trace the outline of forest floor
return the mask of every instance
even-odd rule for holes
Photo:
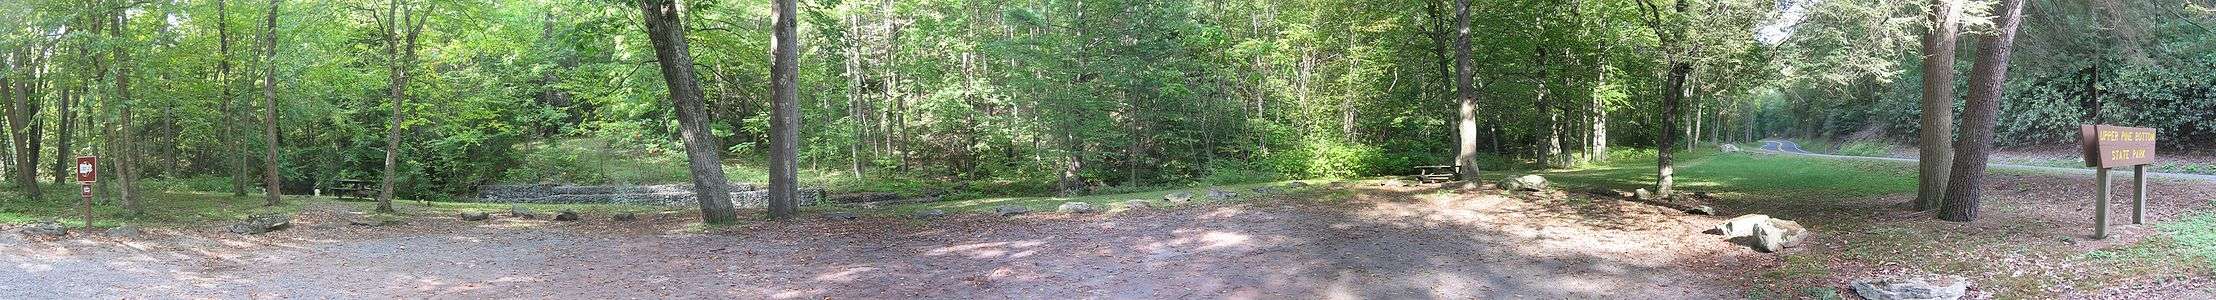
[[[2004,171],[1993,178],[1980,222],[1942,222],[1899,207],[1913,192],[1913,171],[1904,163],[1747,154],[1687,156],[1679,165],[1684,189],[1713,192],[1720,216],[1695,215],[1585,192],[1512,193],[1447,191],[1434,186],[1388,187],[1359,181],[1337,189],[1324,184],[1246,199],[1079,215],[1043,212],[1006,218],[960,210],[942,219],[914,219],[902,214],[924,207],[811,207],[809,217],[781,222],[754,220],[734,226],[701,227],[693,211],[623,206],[526,206],[542,215],[560,209],[580,209],[585,221],[561,222],[496,216],[493,221],[462,221],[455,214],[467,211],[506,212],[506,205],[401,202],[400,225],[351,226],[368,203],[294,198],[295,228],[262,235],[229,235],[218,221],[151,223],[136,237],[77,233],[61,240],[25,240],[10,234],[0,238],[0,299],[78,298],[996,298],[1057,299],[1108,298],[1828,298],[1851,297],[1848,280],[1894,274],[1946,274],[1972,277],[1974,296],[1999,298],[2209,298],[2216,289],[2216,217],[2207,213],[2216,183],[2157,180],[2148,225],[2120,225],[2107,240],[2089,240],[2088,180],[2073,175]],[[1701,232],[1727,217],[1756,212],[1799,221],[1816,233],[1806,245],[1779,253],[1760,253]],[[1625,163],[1543,173],[1568,192],[1636,188],[1652,178],[1652,163]],[[860,212],[858,220],[821,218],[828,211]],[[613,221],[607,216],[621,212],[643,213],[639,221]],[[1077,199],[1155,198],[1160,192]],[[1027,199],[991,200],[1029,205],[1067,199]]]

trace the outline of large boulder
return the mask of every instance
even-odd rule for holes
[[[994,208],[995,215],[996,214],[1004,217],[1025,214],[1030,212],[1029,208],[1023,206],[1013,205],[1001,205]]]
[[[460,219],[467,221],[484,221],[490,219],[490,213],[484,212],[466,212],[460,214]]]
[[[1757,249],[1766,252],[1774,252],[1781,251],[1785,248],[1796,247],[1808,236],[1808,231],[1796,222],[1782,219],[1774,219],[1758,225],[1754,228],[1754,235]]]
[[[512,217],[520,218],[525,219],[535,219],[536,215],[531,211],[527,209],[520,207],[519,205],[511,204],[511,208],[510,212]]]
[[[823,218],[827,220],[853,220],[858,219],[858,215],[851,212],[829,212],[822,215]]]
[[[260,234],[287,228],[291,225],[291,216],[283,215],[257,215],[230,226],[229,231],[233,233],[244,234]]]
[[[1854,280],[1850,284],[1856,294],[1866,299],[1877,300],[1952,300],[1961,298],[1966,295],[1969,282],[1966,278],[1958,276],[1917,276],[1912,277],[1878,278]]]
[[[638,219],[636,213],[626,212],[624,213],[619,213],[612,215],[611,219],[615,221],[633,221]]]
[[[1541,191],[1547,189],[1548,183],[1544,177],[1537,175],[1523,175],[1521,176],[1510,177],[1501,181],[1498,185],[1499,189],[1510,191]]]
[[[1190,201],[1195,195],[1189,192],[1188,192],[1179,192],[1175,192],[1164,195],[1164,200],[1174,204],[1184,203]]]
[[[1722,143],[1724,144],[1720,144],[1720,151],[1727,153],[1740,152],[1741,150],[1737,145],[1726,143]]]
[[[67,235],[67,228],[60,222],[56,220],[47,219],[29,225],[20,230],[21,235],[34,238],[57,238]]]
[[[555,215],[553,220],[558,221],[576,221],[580,220],[580,216],[577,212],[569,210],[564,210]]]
[[[1708,233],[1722,235],[1728,238],[1732,238],[1750,236],[1754,234],[1754,228],[1760,225],[1768,223],[1771,219],[1769,216],[1760,214],[1751,214],[1735,217],[1727,220],[1723,223],[1714,226]]]
[[[1131,199],[1123,202],[1123,207],[1127,210],[1145,209],[1150,208],[1153,206],[1152,202],[1146,200],[1140,199]]]
[[[1057,207],[1057,211],[1064,213],[1085,214],[1097,212],[1097,209],[1092,204],[1084,202],[1066,202]]]
[[[1207,194],[1209,200],[1218,201],[1230,200],[1235,198],[1239,195],[1234,192],[1216,188],[1210,188]]]
[[[1285,192],[1285,190],[1277,187],[1272,187],[1267,186],[1263,187],[1258,187],[1251,190],[1258,195],[1265,195],[1280,194]]]
[[[1653,200],[1657,200],[1659,198],[1653,193],[1644,188],[1634,189],[1633,195],[1636,200],[1649,201]]]

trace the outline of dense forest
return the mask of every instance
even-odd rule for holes
[[[791,6],[796,139],[792,161],[809,184],[925,185],[958,193],[1079,194],[1106,189],[1270,179],[1403,174],[1413,166],[1458,164],[1457,147],[1477,150],[1459,163],[1484,169],[1574,166],[1612,159],[1669,159],[1668,150],[1775,137],[1915,141],[1923,96],[1922,42],[1936,3],[1958,3],[1963,63],[1978,58],[1971,45],[1994,31],[2000,5],[1978,1],[1850,0],[1223,0],[899,0],[867,1],[807,0]],[[0,3],[0,51],[5,49],[9,183],[65,186],[71,156],[101,155],[114,179],[101,182],[106,193],[130,193],[145,177],[203,190],[244,193],[267,185],[302,194],[340,179],[382,179],[386,198],[467,198],[478,185],[493,183],[670,183],[686,181],[683,101],[673,106],[668,61],[656,48],[674,36],[696,80],[706,137],[737,181],[760,181],[774,162],[772,1],[691,0],[658,18],[653,1],[557,0],[17,0]],[[1994,139],[2003,146],[2066,143],[2081,122],[2156,127],[2173,150],[2216,140],[2216,74],[2216,15],[2207,1],[2026,0]],[[669,37],[652,33],[654,24],[675,25]],[[1970,75],[1952,81],[1966,92]]]

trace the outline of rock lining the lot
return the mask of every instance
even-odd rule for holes
[[[1210,187],[1207,195],[1210,200],[1217,201],[1230,200],[1236,198],[1239,194],[1218,188]]]
[[[1787,248],[1796,247],[1811,234],[1806,228],[1794,221],[1774,218],[1760,214],[1749,214],[1729,219],[1711,228],[1707,233],[1725,236],[1727,240],[1745,244],[1750,247],[1763,252],[1777,252]]]
[[[637,220],[637,215],[634,213],[619,213],[612,216],[612,220],[617,221],[632,221]]]
[[[58,238],[67,235],[67,229],[58,220],[46,219],[29,225],[20,230],[20,234],[27,237],[40,238]]]
[[[560,212],[554,217],[553,221],[576,221],[580,220],[580,216],[576,211],[565,210]]]
[[[685,206],[696,205],[698,201],[689,184],[630,186],[594,186],[535,184],[531,185],[481,185],[479,197],[484,202],[505,203],[594,204],[633,204],[675,206]],[[768,192],[760,185],[741,183],[730,184],[731,201],[738,208],[767,208]],[[796,196],[800,205],[813,205],[823,202],[826,197],[821,188],[800,188]]]
[[[490,219],[490,213],[485,212],[465,213],[460,214],[460,219],[467,221],[482,221]]]
[[[1908,277],[1877,278],[1854,280],[1851,285],[1856,294],[1866,299],[1877,300],[1950,300],[1959,299],[1966,295],[1969,280],[1960,276],[1914,276]]]
[[[284,229],[290,227],[291,223],[292,217],[287,215],[257,215],[230,226],[229,231],[233,233],[242,234],[261,234]]]
[[[1164,196],[1164,200],[1173,203],[1184,203],[1190,201],[1194,197],[1193,193],[1180,191],[1167,194]]]
[[[1506,178],[1498,184],[1499,189],[1510,191],[1542,191],[1548,188],[1548,182],[1544,177],[1537,175],[1524,175]]]
[[[1057,211],[1064,213],[1087,214],[1096,212],[1098,211],[1092,204],[1084,202],[1066,202],[1058,206]]]
[[[1144,209],[1151,208],[1153,205],[1151,201],[1140,199],[1131,199],[1123,202],[1125,209]]]

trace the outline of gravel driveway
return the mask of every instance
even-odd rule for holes
[[[1317,298],[1353,299],[1576,298],[1707,299],[1736,297],[1736,292],[1682,266],[1713,256],[1753,254],[1696,231],[1715,219],[1625,202],[1566,207],[1557,196],[1437,193],[1421,188],[1362,187],[1347,200],[1319,203],[1298,195],[1241,204],[1195,206],[1095,215],[1041,214],[1008,218],[966,214],[938,220],[875,218],[756,223],[707,233],[684,233],[689,214],[655,215],[636,222],[612,222],[589,216],[583,223],[505,219],[470,223],[446,217],[419,217],[403,225],[371,228],[344,225],[345,208],[311,207],[294,229],[260,236],[223,235],[215,228],[152,229],[137,238],[86,236],[57,241],[19,241],[0,251],[0,299],[92,298],[548,298],[585,299],[734,298],[1006,299]]]

